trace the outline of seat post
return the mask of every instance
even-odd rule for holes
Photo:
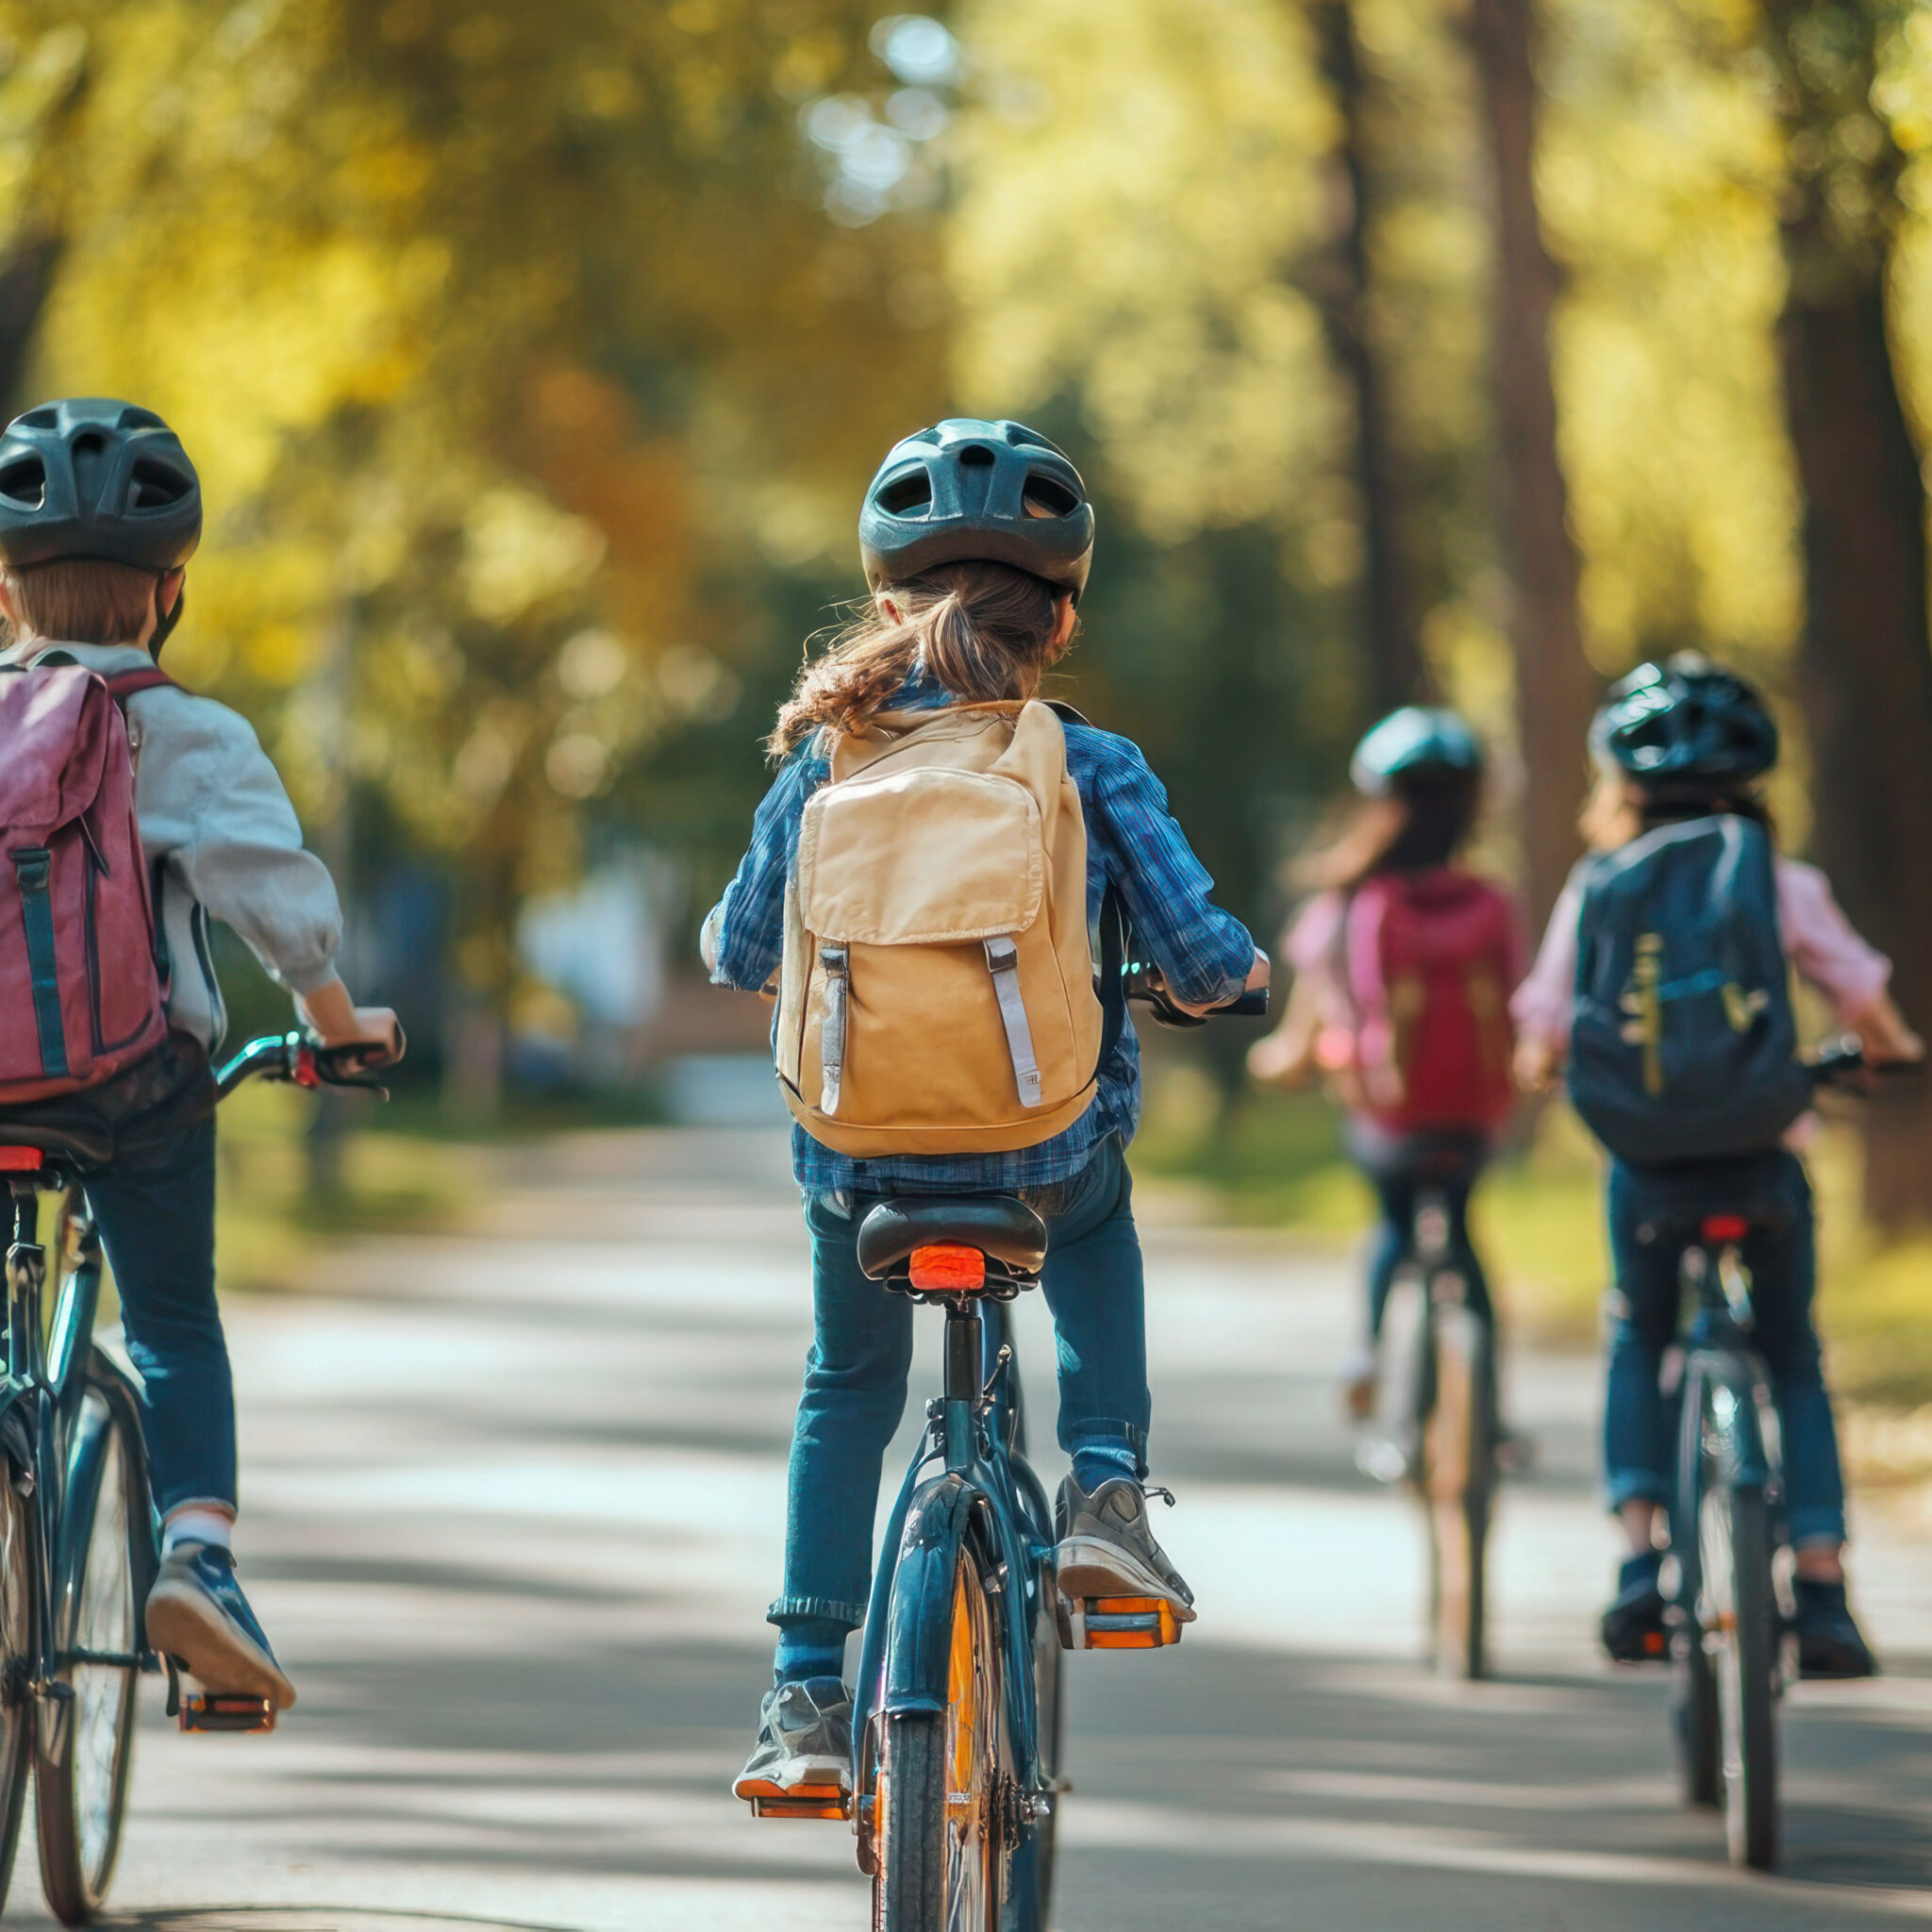
[[[976,1299],[957,1294],[947,1299],[944,1342],[944,1458],[948,1470],[964,1471],[974,1457],[973,1417],[981,1392],[983,1352],[982,1314]]]

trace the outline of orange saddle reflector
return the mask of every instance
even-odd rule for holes
[[[0,1172],[28,1173],[40,1171],[44,1165],[43,1150],[32,1147],[8,1145],[0,1147]]]
[[[914,1249],[909,1259],[909,1277],[913,1287],[923,1291],[969,1291],[983,1289],[986,1279],[986,1257],[982,1250],[961,1243],[936,1243]]]
[[[1717,1216],[1705,1219],[1700,1231],[1706,1241],[1723,1244],[1740,1242],[1750,1234],[1749,1223],[1745,1218],[1734,1216]]]

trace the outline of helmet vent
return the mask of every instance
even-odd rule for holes
[[[920,466],[889,482],[877,491],[874,501],[889,515],[899,517],[908,516],[930,506],[933,494],[930,477],[924,467]]]
[[[1074,514],[1079,508],[1079,498],[1060,481],[1039,473],[1032,473],[1028,477],[1023,491],[1023,499],[1027,507],[1054,517],[1064,517]]]
[[[958,459],[962,466],[974,467],[991,467],[996,460],[993,451],[980,443],[968,443],[958,453]]]
[[[25,413],[19,419],[19,424],[23,426],[43,429],[54,429],[58,427],[58,410],[55,406],[44,406]]]
[[[179,501],[187,492],[187,486],[180,476],[166,467],[153,462],[138,462],[134,467],[128,491],[127,508],[130,511],[166,507]]]
[[[45,475],[43,467],[38,459],[29,458],[9,464],[0,471],[0,494],[9,502],[25,508],[39,508],[44,503]]]

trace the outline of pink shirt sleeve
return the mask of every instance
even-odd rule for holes
[[[1566,885],[1554,908],[1532,968],[1511,999],[1510,1011],[1521,1036],[1559,1051],[1568,1045],[1576,966],[1581,891],[1573,883]]]
[[[1797,972],[1832,1000],[1840,1022],[1850,1026],[1865,1015],[1890,985],[1891,961],[1858,936],[1839,906],[1824,873],[1811,865],[1780,857],[1776,871],[1780,935],[1789,959]]]
[[[1280,943],[1284,958],[1296,974],[1323,974],[1336,955],[1339,926],[1344,902],[1341,893],[1330,891],[1318,893],[1300,908],[1288,925]]]

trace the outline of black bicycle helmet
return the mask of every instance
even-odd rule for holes
[[[947,562],[991,559],[1025,571],[1079,598],[1088,579],[1094,536],[1094,515],[1080,475],[1066,456],[1044,436],[1016,422],[950,418],[903,440],[890,452],[866,492],[859,522],[861,558],[871,587],[906,580]]]
[[[1776,724],[1760,696],[1748,683],[1694,652],[1676,653],[1661,666],[1646,662],[1613,686],[1591,725],[1590,741],[1593,755],[1626,773],[1647,791],[1669,789],[1709,791],[1750,783],[1775,764],[1780,745]]]
[[[39,407],[16,418],[0,436],[0,562],[21,568],[64,559],[99,559],[164,574],[185,564],[197,547],[204,519],[198,476],[175,433],[152,411],[112,398],[70,398]]]
[[[1484,766],[1482,743],[1463,718],[1452,709],[1407,706],[1384,718],[1364,736],[1351,759],[1350,777],[1357,790],[1369,797],[1384,796],[1404,782],[1476,776]]]

